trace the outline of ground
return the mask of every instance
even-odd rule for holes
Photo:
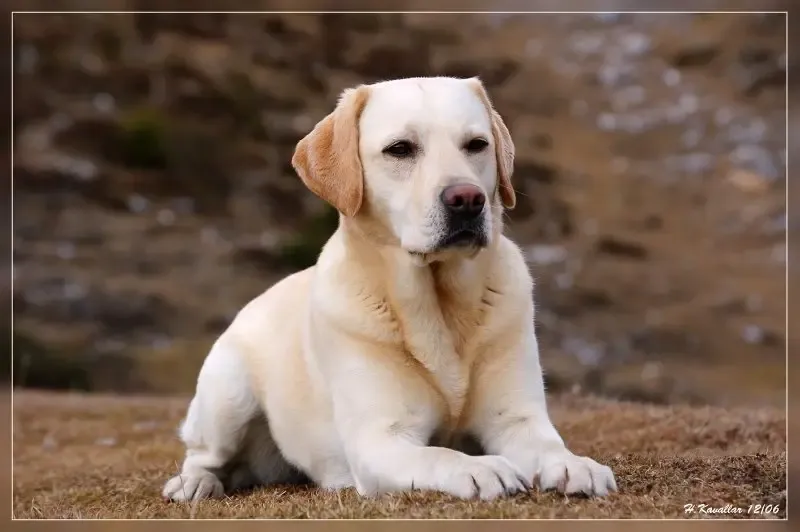
[[[604,518],[720,517],[716,515],[684,514],[684,504],[705,504],[718,508],[730,505],[747,509],[751,504],[778,505],[779,514],[759,517],[785,517],[787,503],[785,417],[783,411],[769,407],[724,409],[712,407],[646,405],[566,394],[550,398],[554,420],[572,449],[611,466],[616,474],[620,491],[607,498],[590,499],[536,492],[490,502],[460,501],[441,495],[421,492],[363,500],[352,489],[329,494],[310,487],[271,487],[196,506],[161,501],[160,490],[167,478],[177,471],[183,453],[175,429],[188,403],[187,398],[128,397],[17,391],[14,396],[14,476],[13,509],[15,518],[215,518],[238,517],[269,518],[540,518],[559,517]],[[727,513],[724,517],[755,517]]]

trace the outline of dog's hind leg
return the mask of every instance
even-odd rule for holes
[[[166,500],[185,501],[224,496],[225,490],[223,482],[228,471],[243,447],[251,421],[261,414],[258,402],[251,388],[244,363],[235,345],[223,336],[213,346],[200,371],[195,395],[190,404],[187,415],[180,429],[180,436],[187,449],[181,472],[166,483],[162,493]]]
[[[268,423],[264,416],[259,415],[252,420],[247,431],[247,435],[236,463],[230,470],[224,484],[227,492],[231,492],[250,489],[254,487],[277,484],[305,484],[310,483],[310,479],[301,471],[287,462],[271,435]]]

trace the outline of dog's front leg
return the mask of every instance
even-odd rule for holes
[[[416,489],[441,491],[462,498],[480,497],[486,499],[525,490],[526,482],[521,472],[505,458],[498,456],[473,457],[447,448],[428,446],[428,441],[442,419],[442,409],[437,395],[401,353],[395,352],[392,348],[362,343],[344,334],[338,334],[318,323],[317,331],[326,330],[325,343],[328,348],[321,357],[321,366],[331,393],[335,426],[358,492],[366,496]]]
[[[352,434],[352,439],[348,445],[348,456],[356,481],[357,490],[361,495],[372,496],[382,493],[397,492],[416,489],[440,491],[464,499],[476,497],[488,500],[507,494],[513,494],[527,489],[530,485],[519,470],[511,462],[500,456],[484,456],[474,457],[447,448],[426,446],[419,436],[419,431],[411,427],[402,428],[393,422],[374,419],[361,424]]]
[[[516,337],[511,337],[503,348],[495,346],[483,362],[484,368],[477,377],[475,407],[470,428],[478,437],[487,452],[505,457],[522,470],[524,475],[545,490],[554,489],[566,493],[582,493],[601,496],[617,489],[614,475],[610,468],[587,457],[578,456],[569,451],[550,419],[547,409],[537,343],[532,320],[516,330],[522,332]]]

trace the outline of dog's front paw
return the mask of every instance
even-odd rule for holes
[[[582,493],[589,496],[605,496],[611,491],[617,490],[614,474],[609,467],[601,464],[588,457],[577,456],[566,450],[568,449],[546,452],[539,457],[537,475],[539,487],[543,490],[555,489],[560,492],[568,494]]]
[[[224,496],[224,489],[220,480],[213,474],[209,472],[187,475],[183,474],[173,477],[166,483],[162,493],[164,499],[170,501],[184,502],[198,500],[208,498],[220,498]]]
[[[505,458],[500,456],[468,456],[451,470],[441,471],[444,477],[437,484],[439,490],[464,499],[469,499],[477,496],[484,500],[490,500],[502,495],[511,495],[530,488],[530,484],[525,479],[522,473],[509,461]]]

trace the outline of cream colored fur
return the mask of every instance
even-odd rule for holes
[[[490,499],[538,485],[542,488],[601,496],[617,488],[610,468],[571,453],[552,424],[547,411],[534,323],[533,282],[520,249],[502,234],[502,212],[516,201],[511,183],[514,149],[509,133],[478,80],[437,77],[388,81],[345,91],[335,111],[298,144],[293,163],[306,186],[341,211],[339,228],[326,244],[315,266],[286,278],[246,305],[212,348],[200,372],[197,389],[179,433],[188,450],[180,473],[167,482],[162,495],[176,501],[224,495],[245,486],[298,481],[304,476],[327,490],[354,486],[362,496],[413,489],[439,490],[458,497]],[[478,186],[488,197],[482,214],[487,236],[486,247],[437,248],[446,230],[439,192],[453,182]],[[400,139],[419,147],[412,157],[398,158],[386,154],[385,148]],[[473,456],[458,450],[466,434],[479,442],[485,454]],[[487,149],[472,153],[463,146],[475,137],[488,141]]]

